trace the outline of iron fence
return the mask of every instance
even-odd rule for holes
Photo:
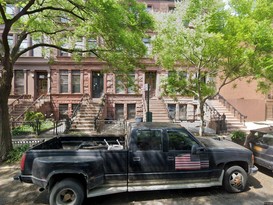
[[[65,132],[67,128],[67,124],[65,120],[58,121],[52,120],[47,120],[43,121],[36,119],[38,120],[32,121],[11,121],[12,135],[15,136],[35,135],[54,135],[61,134]]]

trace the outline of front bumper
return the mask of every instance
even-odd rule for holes
[[[258,168],[254,165],[254,166],[249,168],[249,174],[252,175],[256,174],[258,172]]]

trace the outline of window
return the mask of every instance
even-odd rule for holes
[[[13,17],[15,14],[15,7],[13,5],[9,4],[7,4],[6,7],[6,13],[11,16]]]
[[[175,7],[173,6],[169,6],[168,10],[170,11],[168,12],[173,11],[174,11]]]
[[[97,48],[98,44],[97,39],[95,38],[89,38],[87,41],[86,45],[87,49],[91,50],[95,50]],[[94,56],[94,53],[90,52],[89,55]]]
[[[170,130],[166,132],[168,133],[167,134],[169,139],[169,150],[191,150],[192,146],[193,145],[197,145],[197,143],[192,139],[188,133],[183,130]]]
[[[115,80],[115,93],[120,94],[124,94],[125,92],[125,86],[123,82],[122,77],[121,75],[116,75]]]
[[[69,56],[69,53],[65,51],[61,50],[60,51],[60,56]],[[69,45],[68,44],[64,44],[63,43],[62,48],[68,49],[69,47]]]
[[[179,107],[179,119],[182,120],[187,120],[187,104],[180,104]]]
[[[13,45],[14,39],[13,38],[13,34],[9,34],[8,37],[8,43],[11,48]]]
[[[143,150],[141,151],[150,150],[162,150],[162,137],[161,130],[138,130],[136,134],[136,140],[137,150]]]
[[[168,110],[169,116],[171,119],[175,119],[176,113],[176,104],[168,104]]]
[[[183,71],[169,71],[168,76],[168,77],[172,77],[177,78],[180,80],[188,78],[187,77],[187,72]]]
[[[68,104],[59,104],[59,118],[62,119],[67,119],[68,115]]]
[[[130,119],[135,119],[136,113],[136,104],[128,104],[127,107],[127,117],[128,121]]]
[[[127,89],[128,87],[127,92],[128,94],[132,94],[135,93],[135,84],[134,86],[135,80],[135,73],[131,73],[129,74],[128,75],[128,82]]]
[[[144,37],[143,42],[145,45],[147,49],[146,55],[149,56],[152,52],[151,39],[149,38],[145,38]]]
[[[61,70],[60,73],[60,93],[68,93],[68,71],[66,70]]]
[[[115,107],[115,112],[116,120],[123,120],[124,118],[124,105],[122,104],[116,104]]]
[[[80,72],[79,70],[76,70],[72,71],[72,93],[80,93]]]
[[[131,94],[135,93],[135,84],[134,86],[135,80],[135,73],[128,73],[130,74],[125,75],[127,74],[122,75],[120,74],[116,75],[115,80],[115,92],[118,94],[124,94],[126,93]]]
[[[75,48],[81,50],[83,50],[85,46],[84,47],[84,43],[83,38],[78,38],[76,42],[75,43]]]
[[[146,10],[148,12],[152,12],[153,10],[153,9],[152,5],[147,5]]]
[[[20,51],[22,51],[26,49],[29,45],[29,38],[25,38],[27,39],[24,39],[20,45]],[[28,52],[26,52],[21,56],[26,57],[28,56]]]
[[[38,47],[34,49],[33,48],[32,56],[37,57],[42,57],[42,47]],[[38,44],[44,42],[42,40],[38,40],[32,39],[32,45]]]
[[[22,70],[16,70],[15,73],[14,81],[15,83],[15,87],[14,91],[16,95],[20,95],[24,94],[24,71]]]
[[[77,107],[79,110],[78,104],[72,104],[72,114],[76,111]]]

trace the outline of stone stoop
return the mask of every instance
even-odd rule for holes
[[[18,117],[23,113],[24,113],[26,109],[30,107],[32,105],[33,101],[27,100],[21,100],[20,103],[14,106],[14,110],[12,111],[11,111],[10,115],[14,121],[17,117]],[[33,107],[28,110],[30,111],[34,111],[35,109],[35,107]],[[24,116],[23,115],[21,120],[23,120]]]
[[[171,120],[168,115],[168,111],[167,111],[165,103],[162,100],[158,99],[152,99],[154,98],[150,99],[150,104],[149,109],[151,113],[152,111],[152,121],[155,122],[171,122]]]
[[[93,103],[89,102],[83,104],[78,112],[71,125],[70,132],[77,132],[89,134],[94,134],[96,133],[95,128],[95,118],[97,115],[98,114],[100,105],[97,103],[91,102]]]
[[[238,130],[244,131],[248,131],[246,126],[245,126],[243,122],[240,122],[240,118],[239,120],[236,116],[234,116],[233,112],[229,111],[219,100],[209,100],[208,103],[209,104],[213,107],[222,115],[224,113],[226,115],[227,131],[228,132],[230,132]]]

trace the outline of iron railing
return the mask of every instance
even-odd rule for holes
[[[207,113],[208,112],[211,120],[212,119],[219,120],[221,119],[221,115],[215,108],[211,106],[206,102],[205,101],[204,107]]]
[[[17,117],[16,117],[14,121],[16,122],[17,121],[22,117],[23,117],[26,112],[30,110],[33,106],[43,98],[47,96],[45,95],[42,94],[42,95],[35,100],[31,105],[24,110],[24,112]]]
[[[17,98],[11,103],[9,105],[9,113],[10,113],[15,109],[15,105],[19,104],[21,99],[26,99],[30,96],[24,94],[22,95]]]
[[[230,111],[233,112],[234,116],[235,117],[239,117],[240,121],[241,123],[242,121],[245,125],[245,121],[247,117],[247,116],[243,114],[231,104],[222,96],[219,94],[215,96],[217,97],[215,98],[218,98],[221,103]]]
[[[74,117],[76,116],[82,105],[83,101],[86,96],[88,96],[90,95],[86,93],[84,94],[83,94],[76,108],[75,107],[75,111],[74,109],[71,117],[71,121],[73,121]]]

